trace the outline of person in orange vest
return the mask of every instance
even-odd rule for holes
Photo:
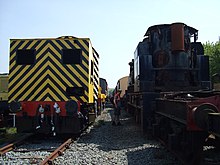
[[[120,95],[122,91],[121,89],[118,89],[115,95],[114,96],[114,101],[113,99],[114,107],[114,113],[112,125],[121,125],[119,117],[120,117],[121,111],[121,99]]]

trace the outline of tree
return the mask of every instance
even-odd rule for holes
[[[109,88],[108,90],[108,94],[111,96],[113,94],[114,88]]]
[[[217,73],[220,74],[220,42],[213,43],[212,41],[212,43],[208,42],[207,41],[204,45],[203,43],[204,49],[205,54],[209,56],[210,66],[210,71],[211,75],[213,75]]]

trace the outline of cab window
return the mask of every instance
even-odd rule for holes
[[[81,56],[82,54],[81,49],[64,49],[62,50],[63,52],[62,58],[63,60],[63,64],[81,64]]]

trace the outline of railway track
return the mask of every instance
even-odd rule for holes
[[[0,148],[0,155],[2,155],[14,149],[15,147],[16,149],[16,146],[21,144],[27,139],[33,136],[33,134],[31,133],[29,134],[25,134],[19,137],[15,140],[14,141],[9,143],[10,144],[7,144]]]
[[[30,136],[27,136],[15,142],[9,144],[1,148],[0,147],[1,158],[3,163],[16,164],[19,162],[19,164],[39,164],[44,165],[49,164],[53,164],[53,160],[58,156],[63,154],[63,151],[65,151],[73,141],[72,137],[66,140],[58,138],[52,138],[35,139],[37,138],[30,139]]]
[[[30,134],[26,134],[12,142],[7,144],[0,148],[0,152],[1,158],[0,162],[12,164],[15,164],[19,162],[19,164],[41,164],[39,165],[53,164],[53,160],[57,157],[63,154],[64,151],[69,148],[69,146],[75,139],[79,139],[82,136],[86,134],[86,131],[91,124],[90,125],[84,128],[80,135],[63,136],[53,137],[44,137],[40,135]]]
[[[172,164],[178,164],[184,161],[176,161],[168,159],[169,160],[163,160],[171,154],[161,150],[165,150],[153,140],[147,140],[137,134],[137,128],[132,125],[130,120],[126,114],[123,119],[122,117],[123,126],[119,127],[115,127],[111,125],[109,115],[107,114],[111,111],[105,111],[105,113],[102,113],[106,116],[99,119],[105,123],[95,129],[91,133],[84,133],[87,135],[79,138],[76,141],[71,138],[66,139],[50,138],[39,139],[31,138],[31,140],[25,140],[25,143],[21,145],[11,144],[8,145],[11,151],[10,151],[5,148],[5,153],[1,148],[0,150],[2,154],[0,162],[11,164],[33,164],[40,164],[40,165],[57,163],[64,162],[68,159],[67,163],[68,162],[72,163],[75,162],[85,162],[89,163],[94,162],[101,162],[105,163],[110,164],[114,162],[121,161],[121,164],[126,164],[126,159],[128,163],[132,165],[136,163],[136,156],[138,161],[140,158],[142,163],[151,160],[155,165],[158,161],[158,165],[162,162],[166,161]],[[211,165],[218,164],[219,162],[209,157],[205,157],[204,165]],[[118,135],[118,131],[124,135],[122,136]],[[86,160],[79,160],[84,158],[82,156],[83,154]],[[125,154],[128,158],[122,158]],[[177,159],[177,157],[173,152],[169,152],[174,154]],[[104,162],[108,159],[108,163]],[[59,157],[56,159],[54,158]]]
[[[53,164],[53,160],[57,157],[63,154],[63,151],[65,151],[65,149],[69,148],[69,146],[73,141],[73,139],[71,138],[67,140],[61,145],[53,152],[47,157],[46,157],[42,163],[41,164],[41,165],[45,165],[49,164],[47,165]]]

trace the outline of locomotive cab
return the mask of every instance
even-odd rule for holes
[[[204,52],[203,47],[201,43],[196,41],[198,37],[198,30],[195,29],[182,23],[176,23],[172,24],[167,24],[151,26],[147,31],[144,36],[144,40],[138,44],[134,54],[134,91],[156,91],[163,92],[161,91],[180,90],[187,90],[210,89],[210,82],[209,73],[208,56],[203,56]]]

